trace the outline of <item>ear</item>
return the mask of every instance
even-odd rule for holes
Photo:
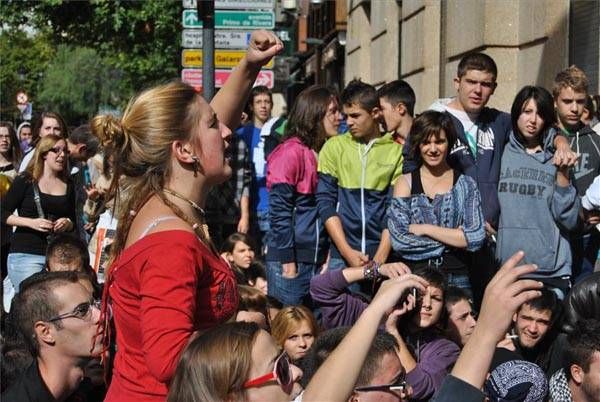
[[[350,397],[349,396],[348,402],[359,402],[360,400],[360,399],[359,395],[355,392],[353,392]]]
[[[172,153],[178,161],[189,164],[194,162],[193,158],[194,154],[190,143],[186,141],[176,140],[171,145],[171,149]]]
[[[453,81],[455,90],[458,91],[460,84],[460,78],[458,77],[454,77]]]
[[[378,120],[382,119],[382,113],[381,108],[380,108],[376,106],[376,107],[373,108],[370,113],[373,119]]]
[[[517,319],[517,314],[519,314],[515,312],[513,315],[512,319],[513,323],[516,323]]]
[[[406,105],[404,103],[400,102],[396,107],[396,111],[402,116],[405,116],[408,112]]]
[[[52,330],[52,326],[50,323],[42,321],[37,321],[34,325],[34,332],[37,339],[39,343],[42,343],[50,345],[54,345],[55,343],[54,335]]]
[[[496,89],[498,85],[497,82],[494,81],[493,86],[491,93],[492,96],[494,94]]]
[[[581,385],[582,384],[584,380],[585,374],[583,370],[580,366],[576,364],[572,364],[569,369],[570,371],[571,377],[573,380],[577,385]]]

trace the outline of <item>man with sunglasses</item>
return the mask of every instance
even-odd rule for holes
[[[68,401],[77,391],[84,377],[84,368],[93,357],[101,352],[103,338],[95,336],[100,314],[98,302],[93,300],[91,294],[80,282],[77,273],[69,271],[63,272],[41,272],[33,275],[22,282],[20,290],[13,302],[13,319],[34,358],[33,364],[2,394],[2,400],[23,402],[32,401]]]

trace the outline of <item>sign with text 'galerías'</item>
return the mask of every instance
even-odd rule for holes
[[[215,10],[215,29],[273,29],[275,24],[275,16],[273,11],[251,11]],[[184,9],[182,16],[182,23],[184,28],[202,28],[202,21],[198,17],[197,10],[191,9]]]
[[[215,0],[215,9],[274,9],[274,0]],[[193,9],[197,9],[197,4],[196,0],[183,0],[183,8]]]
[[[244,56],[246,52],[245,50],[229,50],[215,49],[215,68],[233,68],[237,66]],[[202,49],[182,49],[182,66],[196,68],[202,67]],[[273,69],[273,58],[262,68]]]
[[[200,88],[202,84],[202,69],[183,69],[181,75],[182,81],[197,88]],[[273,71],[267,70],[261,70],[258,75],[256,80],[253,86],[263,85],[269,88],[274,88],[274,75]],[[219,69],[215,71],[215,87],[222,87],[231,74],[232,70],[227,70]]]
[[[251,32],[228,30],[215,30],[214,37],[215,48],[222,49],[246,49],[250,40]],[[182,47],[187,48],[202,48],[202,29],[184,29],[182,32]]]

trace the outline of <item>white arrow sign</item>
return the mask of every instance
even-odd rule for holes
[[[220,49],[246,49],[252,32],[243,31],[225,30],[215,30],[215,34],[214,38],[215,42],[215,48]],[[182,47],[187,48],[202,48],[202,29],[184,29],[182,32]]]

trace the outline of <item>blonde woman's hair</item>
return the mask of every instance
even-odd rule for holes
[[[288,306],[279,311],[271,323],[271,333],[279,346],[283,347],[286,340],[297,327],[303,322],[307,322],[310,327],[312,332],[315,337],[318,335],[318,326],[315,317],[309,309],[303,306]]]
[[[26,169],[26,173],[29,175],[33,182],[37,183],[41,177],[44,171],[44,166],[45,158],[48,153],[59,141],[64,141],[66,150],[67,145],[66,141],[63,137],[52,134],[50,134],[40,138],[33,152],[34,152],[33,156]],[[68,164],[68,154],[66,153],[64,157],[65,159],[65,166],[60,175],[61,179],[67,181],[70,171]]]
[[[245,396],[243,385],[249,378],[252,362],[252,349],[260,329],[257,324],[246,322],[236,322],[221,325],[213,328],[204,333],[190,343],[183,353],[171,382],[167,402],[210,402],[224,401],[230,398],[234,400],[243,400]]]
[[[111,249],[112,259],[122,251],[135,213],[142,207],[151,196],[156,195],[178,216],[190,224],[201,239],[210,245],[210,241],[205,234],[196,218],[187,216],[166,197],[163,190],[166,179],[170,178],[171,144],[176,140],[193,142],[192,133],[197,126],[200,119],[200,109],[198,103],[199,94],[190,86],[181,82],[174,82],[153,87],[141,93],[130,101],[121,119],[108,115],[98,115],[91,120],[91,131],[98,137],[105,148],[112,149],[114,172],[107,198],[115,197],[115,208],[118,212],[118,227],[116,237]]]

